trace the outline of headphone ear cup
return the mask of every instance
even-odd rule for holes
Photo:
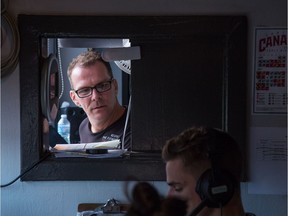
[[[217,208],[225,206],[231,199],[234,193],[235,184],[232,176],[230,173],[222,171],[218,169],[208,169],[201,175],[197,182],[196,189],[196,191],[200,197],[202,201],[204,201],[208,207],[213,208]]]

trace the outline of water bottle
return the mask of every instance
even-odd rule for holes
[[[70,123],[68,119],[67,120],[67,116],[66,114],[62,114],[60,120],[58,121],[57,130],[60,136],[62,136],[65,141],[69,144],[70,142]]]

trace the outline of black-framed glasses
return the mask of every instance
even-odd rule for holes
[[[93,91],[94,88],[98,93],[102,93],[110,90],[111,88],[111,84],[114,79],[112,78],[111,80],[102,82],[93,87],[86,87],[76,90],[73,91],[78,95],[79,98],[84,98],[89,96],[92,95]]]

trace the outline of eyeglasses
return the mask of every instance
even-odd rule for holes
[[[78,95],[79,98],[84,98],[89,96],[92,95],[93,91],[94,88],[98,93],[102,93],[110,90],[111,88],[111,84],[113,80],[113,77],[111,80],[100,83],[93,87],[86,87],[76,90],[73,91]]]

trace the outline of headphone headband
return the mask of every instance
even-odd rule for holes
[[[221,152],[221,147],[223,143],[227,141],[226,138],[225,133],[216,129],[210,128],[212,129],[208,129],[207,135],[210,138],[207,140],[207,144],[209,159],[211,163],[211,168],[206,170],[198,179],[196,187],[196,191],[199,195],[201,199],[208,207],[213,208],[217,208],[225,206],[229,202],[233,196],[236,183],[235,179],[230,172],[222,169],[219,164],[219,159],[224,155]]]

